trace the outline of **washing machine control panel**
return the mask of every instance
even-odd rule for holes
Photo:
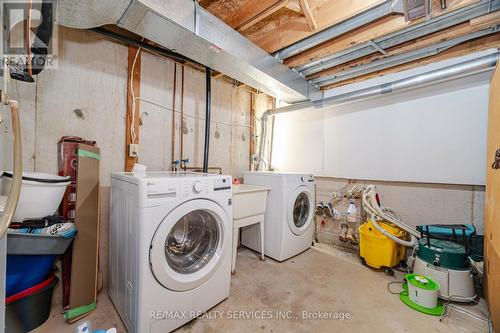
[[[181,183],[181,196],[185,198],[209,193],[209,184],[208,180],[204,179],[199,179],[201,180],[186,180]]]
[[[228,178],[215,179],[214,182],[213,190],[216,191],[232,190],[231,189],[231,178],[228,177]]]
[[[304,183],[309,183],[314,182],[314,176],[312,175],[303,175],[305,176],[301,176],[301,182]]]
[[[192,191],[195,193],[200,193],[202,192],[204,188],[203,184],[199,181],[195,181],[192,185]]]

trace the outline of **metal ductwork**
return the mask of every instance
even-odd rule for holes
[[[89,29],[109,24],[116,25],[213,69],[223,73],[250,86],[289,103],[321,99],[323,94],[319,89],[247,39],[201,7],[196,1],[186,0],[104,0],[58,0],[58,14],[59,24],[72,28]]]
[[[392,93],[408,91],[413,89],[430,86],[484,72],[493,70],[495,67],[500,57],[500,51],[488,55],[432,71],[376,86],[354,91],[324,99],[319,101],[298,103],[289,106],[272,109],[267,110],[261,117],[261,122],[262,126],[261,131],[258,163],[260,168],[264,161],[265,141],[268,134],[267,124],[270,117],[279,114],[310,109],[320,109],[330,106],[337,106],[349,103],[362,101]]]

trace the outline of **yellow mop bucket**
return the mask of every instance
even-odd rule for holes
[[[389,267],[397,266],[404,258],[406,248],[380,233],[375,227],[369,218],[366,223],[359,226],[360,242],[360,256],[363,263],[374,268]],[[393,224],[385,221],[381,221],[377,223],[389,233],[399,238],[403,238],[406,237],[406,232]]]

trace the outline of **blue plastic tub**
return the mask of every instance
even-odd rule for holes
[[[6,297],[13,295],[40,283],[45,280],[52,271],[57,255],[8,255],[7,258],[6,293]]]

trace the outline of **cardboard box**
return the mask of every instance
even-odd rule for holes
[[[63,296],[63,307],[72,309],[95,302],[97,289],[98,259],[99,221],[99,149],[95,146],[95,142],[86,140],[76,137],[63,137],[58,143],[58,167],[60,176],[70,176],[72,183],[67,189],[60,207],[60,214],[69,221],[74,222],[78,230],[78,234],[72,246],[63,257],[62,272]]]
[[[71,278],[69,304],[70,308],[74,308],[90,304],[96,302],[98,279],[99,219],[99,148],[80,143],[77,148],[78,162],[76,186],[75,224],[78,230],[77,236],[73,244],[73,248],[71,270]]]

